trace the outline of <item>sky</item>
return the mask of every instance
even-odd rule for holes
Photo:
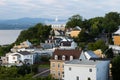
[[[66,19],[72,16],[73,15],[78,14],[84,18],[87,19],[96,17],[101,16],[105,16],[106,13],[113,12],[120,12],[120,0],[0,0],[0,20],[3,19],[14,19],[27,17],[36,18],[55,18],[57,17],[59,19]]]

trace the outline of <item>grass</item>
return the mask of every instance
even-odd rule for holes
[[[42,68],[50,68],[50,64],[40,64],[39,67]]]

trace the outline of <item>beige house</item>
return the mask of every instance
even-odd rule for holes
[[[120,46],[120,28],[115,32],[113,34],[113,39],[114,45],[116,45]]]
[[[52,76],[53,77],[56,79],[64,79],[64,64],[67,60],[68,61],[75,59],[79,59],[80,58],[81,50],[62,50],[56,49],[53,54],[52,60],[51,58],[50,61],[50,73]]]
[[[103,54],[101,53],[103,53],[101,49],[98,49],[93,52],[99,57],[102,58],[103,56]]]
[[[78,26],[77,26],[71,30],[68,32],[67,31],[67,35],[69,35],[71,37],[77,37],[81,30],[82,29]]]
[[[21,45],[15,45],[14,48],[19,48],[17,49],[23,48],[27,48],[33,45],[27,40],[21,43],[19,44]]]
[[[12,52],[16,52],[18,48],[19,49],[24,48],[29,48],[33,45],[27,40],[23,42],[19,44],[21,45],[17,45],[15,44],[11,50]]]

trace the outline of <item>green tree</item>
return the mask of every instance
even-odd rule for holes
[[[113,51],[111,47],[109,50],[108,48],[108,50],[105,54],[107,58],[113,58],[114,54],[113,56]]]
[[[101,40],[98,40],[94,43],[89,43],[88,45],[88,49],[91,50],[95,50],[100,49],[104,52],[107,48],[107,47],[104,41],[100,39]]]
[[[96,18],[92,18],[88,20],[91,27],[94,23],[98,28],[99,30],[99,33],[101,33],[103,29],[103,24],[104,18],[102,17],[94,17]],[[90,26],[89,31],[91,28]]]
[[[99,33],[98,22],[95,22],[91,27],[91,29],[90,34],[94,37],[96,37]]]
[[[81,16],[77,14],[78,15],[73,15],[73,16],[69,18],[68,22],[66,24],[66,28],[73,28],[77,26],[81,26],[82,24],[82,17]]]
[[[44,40],[48,38],[50,34],[51,28],[51,26],[44,25],[40,23],[38,24],[36,24],[36,25],[32,27],[27,30],[23,30],[18,37],[15,43],[19,44],[19,43],[24,41],[27,40],[28,40],[34,44],[36,44],[36,45],[41,43],[39,42],[44,42]]]
[[[88,42],[89,38],[89,34],[87,33],[85,29],[82,29],[80,33],[79,33],[77,38],[77,42]]]
[[[112,71],[113,80],[119,80],[120,78],[120,56],[116,56],[118,57],[113,58],[112,63],[112,67],[111,71]]]
[[[112,33],[118,29],[118,27],[120,24],[119,19],[120,21],[120,14],[116,12],[110,12],[106,14],[104,18],[104,23],[103,24],[104,28],[107,33]]]

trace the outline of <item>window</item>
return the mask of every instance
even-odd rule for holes
[[[63,43],[61,43],[61,46],[63,46]]]
[[[7,62],[9,58],[7,56]]]
[[[65,56],[63,54],[62,59],[63,60],[65,60]]]
[[[70,56],[70,60],[73,60],[73,56]]]
[[[69,71],[71,71],[71,67],[69,67]]]
[[[55,67],[55,63],[52,63],[52,67]]]
[[[55,56],[55,60],[58,60],[58,56],[56,54]]]
[[[64,72],[62,72],[63,78],[64,76]]]
[[[55,71],[52,71],[53,76],[55,73]]]
[[[64,68],[64,64],[63,63],[62,68]]]
[[[59,69],[60,65],[58,62],[58,67]]]
[[[15,57],[13,57],[13,60],[15,60]]]
[[[60,76],[60,71],[58,71],[58,76]]]
[[[78,77],[77,75],[76,80],[79,80],[79,76]]]
[[[89,72],[92,72],[92,69],[89,69]]]

